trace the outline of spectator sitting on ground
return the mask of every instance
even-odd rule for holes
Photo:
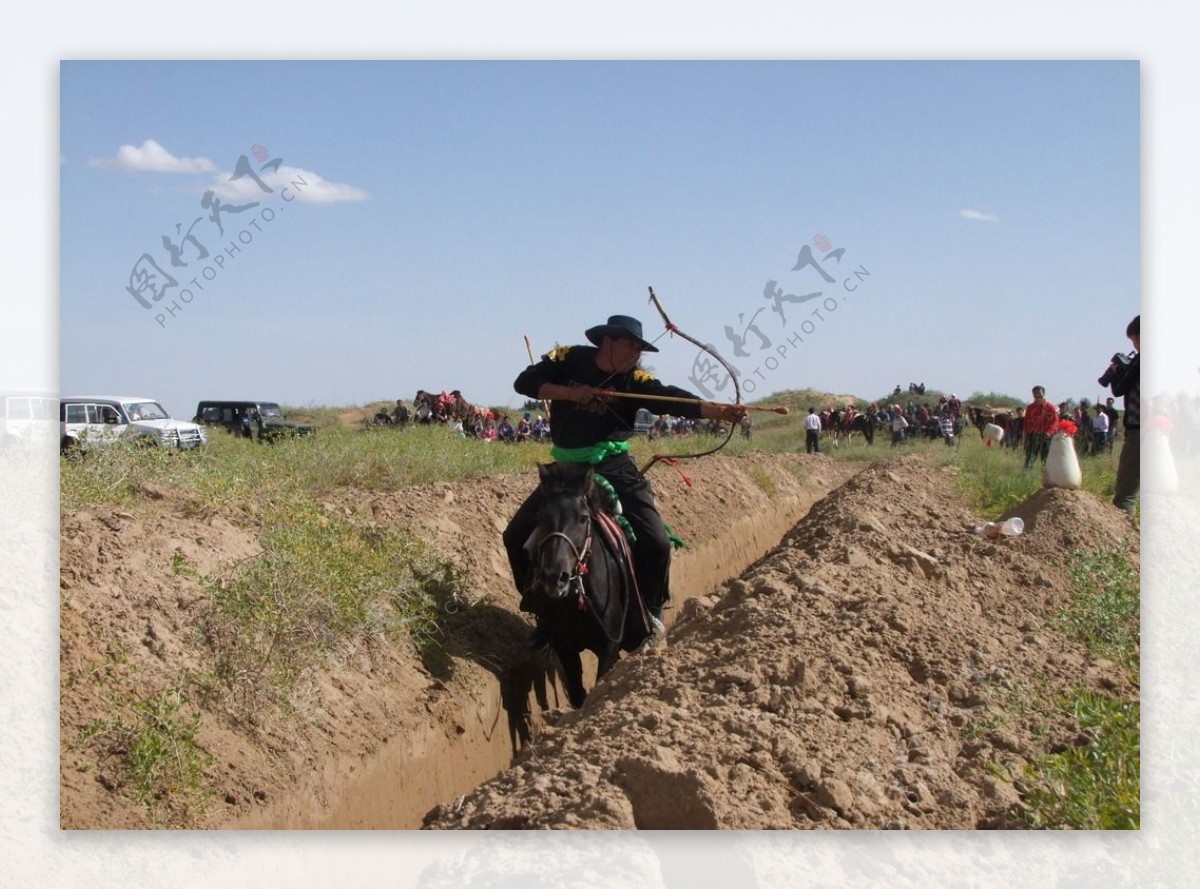
[[[501,414],[500,421],[496,428],[496,437],[501,441],[511,443],[516,440],[516,432],[511,423],[507,414]]]

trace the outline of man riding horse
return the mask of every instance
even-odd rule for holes
[[[672,548],[648,480],[641,475],[628,453],[638,409],[661,410],[652,400],[640,401],[636,395],[681,399],[671,412],[680,416],[738,422],[747,411],[743,406],[703,401],[689,391],[664,384],[638,366],[642,353],[659,351],[643,338],[640,320],[618,314],[584,332],[591,345],[557,347],[524,370],[513,383],[516,391],[527,398],[550,402],[552,457],[557,461],[590,465],[613,486],[636,538],[633,557],[636,582],[649,612],[659,621],[669,596],[669,570]],[[530,643],[540,645],[548,641],[535,602],[528,594],[532,559],[526,548],[535,529],[542,496],[536,489],[514,514],[503,536],[517,589],[522,595],[521,609],[538,615],[539,627]],[[605,393],[622,393],[622,399]]]

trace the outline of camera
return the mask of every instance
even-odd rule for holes
[[[1127,372],[1130,366],[1132,358],[1128,355],[1121,353],[1115,353],[1110,360],[1110,365],[1098,380],[1099,385],[1103,387],[1109,387],[1115,382],[1119,382]]]

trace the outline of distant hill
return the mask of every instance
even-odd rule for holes
[[[846,394],[835,394],[810,389],[788,390],[752,400],[754,404],[773,406],[785,405],[794,413],[806,413],[809,406],[820,410],[831,405],[840,407],[850,403],[865,406],[865,402],[857,396]]]
[[[943,398],[948,399],[955,394],[964,405],[997,408],[1023,407],[1027,401],[1012,396],[991,392],[987,393],[975,392],[969,395],[955,391],[948,391],[927,387],[924,393],[915,393],[904,391],[897,395],[889,393],[880,397],[877,401],[881,404],[899,404],[904,407],[910,401],[918,405],[936,406]]]
[[[927,386],[924,393],[902,392],[896,396],[889,392],[872,399],[868,399],[852,394],[836,394],[810,389],[788,390],[753,400],[758,405],[785,405],[795,412],[805,413],[809,406],[819,409],[829,406],[843,406],[852,403],[861,411],[873,403],[883,405],[899,403],[903,406],[911,401],[918,405],[926,404],[933,408],[943,398],[950,399],[951,392],[933,388]],[[1002,408],[1025,406],[1026,400],[1004,394],[975,392],[968,397],[958,394],[964,404]]]

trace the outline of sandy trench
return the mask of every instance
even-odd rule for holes
[[[1113,544],[1137,557],[1137,532],[1119,512],[1085,493],[1045,490],[1021,508],[1026,535],[988,542],[967,531],[980,520],[963,505],[948,471],[933,471],[911,456],[860,467],[816,456],[751,454],[735,459],[711,458],[689,465],[690,489],[668,472],[654,479],[663,513],[690,546],[675,557],[670,642],[666,648],[625,658],[578,712],[568,711],[549,664],[529,654],[499,538],[504,521],[532,485],[526,477],[499,477],[402,493],[347,496],[330,508],[360,511],[379,523],[415,524],[442,543],[471,578],[486,607],[447,639],[450,666],[433,669],[399,646],[366,647],[345,656],[314,680],[304,712],[248,730],[213,714],[203,714],[199,743],[215,760],[205,777],[215,794],[187,828],[942,828],[1009,827],[1019,790],[996,776],[1057,745],[1078,743],[1066,724],[1048,733],[1018,707],[1023,691],[1036,682],[1130,694],[1121,670],[1065,641],[1051,620],[1067,594],[1066,557],[1071,550]],[[119,689],[145,689],[199,657],[186,631],[197,593],[164,569],[178,551],[204,571],[253,554],[256,542],[232,517],[186,518],[167,496],[130,511],[62,513],[61,696],[61,819],[63,828],[155,828],[94,750],[71,743]]]

